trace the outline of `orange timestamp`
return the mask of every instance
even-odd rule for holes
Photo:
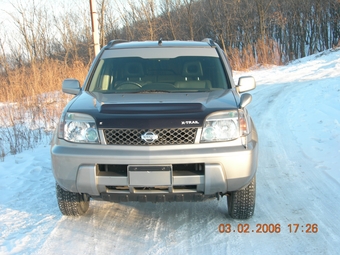
[[[277,223],[278,224],[257,224],[256,223],[255,228],[250,226],[251,225],[247,223],[243,224],[237,224],[237,226],[232,226],[234,225],[227,223],[229,224],[219,224],[218,229],[219,233],[240,233],[244,234],[253,233],[257,233],[261,234],[265,233],[274,234],[278,234],[282,232],[283,226],[282,225]],[[314,234],[319,231],[318,226],[317,224],[313,224],[309,223],[307,224],[289,224],[284,226],[284,229],[290,233],[299,233],[297,232]]]

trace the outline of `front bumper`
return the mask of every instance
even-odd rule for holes
[[[185,145],[163,146],[119,146],[70,143],[56,137],[53,138],[51,147],[52,165],[54,176],[59,185],[66,190],[73,192],[86,193],[93,197],[101,198],[105,200],[120,201],[142,200],[149,201],[167,201],[200,200],[205,197],[209,197],[241,189],[249,184],[256,172],[257,166],[258,148],[256,129],[244,147],[240,140],[227,142]],[[188,171],[179,169],[187,165],[200,167],[203,171]],[[102,170],[113,166],[126,169],[119,173]]]

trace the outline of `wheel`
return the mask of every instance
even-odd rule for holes
[[[228,213],[232,218],[237,219],[247,219],[253,216],[255,207],[256,187],[256,178],[254,175],[254,177],[246,188],[237,191],[231,192],[231,194],[227,197],[228,207]]]
[[[139,83],[135,82],[128,81],[124,82],[120,84],[115,87],[116,90],[121,89],[133,89],[135,87],[141,88],[142,87]],[[125,87],[127,88],[120,88],[122,87],[126,86]]]
[[[66,191],[63,189],[57,184],[56,185],[56,192],[58,204],[60,210],[63,215],[72,216],[78,216],[82,215],[88,210],[89,206],[89,196],[85,194],[82,194]]]

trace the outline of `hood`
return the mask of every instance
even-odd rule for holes
[[[237,109],[234,95],[231,90],[217,90],[219,91],[192,93],[149,93],[145,94],[141,93],[127,94],[106,94],[94,92],[83,92],[75,98],[72,104],[68,110],[70,112],[77,112],[90,114],[96,121],[98,127],[107,128],[161,128],[198,126],[202,126],[206,116],[213,112],[230,109]]]

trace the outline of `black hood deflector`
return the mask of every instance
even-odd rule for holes
[[[103,104],[100,109],[100,113],[113,114],[166,114],[187,113],[203,112],[206,108],[200,103],[159,103],[157,104]]]

